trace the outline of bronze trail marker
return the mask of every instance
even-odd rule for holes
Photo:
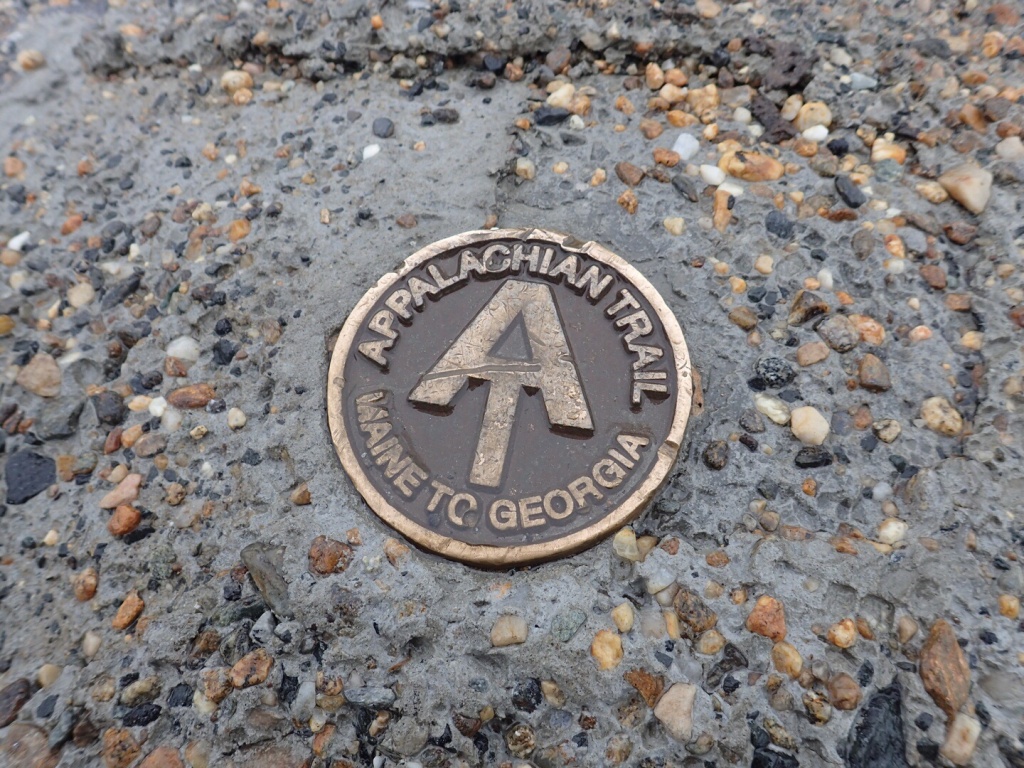
[[[666,482],[679,450],[691,404],[692,376],[686,344],[677,320],[653,286],[626,261],[598,245],[548,231],[511,229],[470,232],[436,242],[411,255],[397,271],[384,275],[357,304],[340,333],[331,359],[327,395],[330,430],[339,458],[360,493],[379,517],[417,544],[444,556],[484,567],[502,567],[544,560],[582,550],[637,517]]]

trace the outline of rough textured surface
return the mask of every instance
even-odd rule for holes
[[[0,734],[7,761],[38,758],[66,765],[128,765],[166,746],[191,765],[467,765],[609,765],[828,766],[929,765],[945,740],[945,715],[927,693],[917,663],[930,626],[948,621],[972,674],[962,715],[983,725],[970,759],[975,766],[1024,765],[1019,735],[1024,706],[1020,620],[1000,614],[1000,595],[1021,596],[1024,279],[1019,205],[1024,165],[996,144],[1021,134],[1022,22],[1013,3],[676,3],[337,2],[42,3],[0,0],[0,422],[7,508],[0,508],[0,616],[0,689],[57,662],[64,671],[48,688],[12,689]],[[326,431],[324,389],[330,344],[349,310],[377,277],[421,245],[464,230],[492,225],[545,227],[597,240],[637,265],[679,315],[700,380],[677,474],[635,527],[642,564],[617,557],[610,541],[558,563],[507,573],[482,573],[403,546],[365,507],[341,472]],[[775,679],[770,641],[745,626],[756,598],[769,593],[785,608],[786,641],[803,656],[803,681]],[[703,601],[724,641],[699,654],[672,606],[677,584]],[[624,600],[636,611],[616,669],[598,670],[590,646]],[[651,711],[673,686],[697,686],[689,741],[676,741]],[[790,410],[807,405],[829,416],[823,445],[802,447],[787,425]],[[319,535],[353,548],[344,572],[310,573],[310,546]],[[709,188],[723,154],[743,151],[773,158],[768,173],[741,173]],[[119,487],[141,514],[139,527],[116,539],[102,500]],[[798,135],[792,121],[811,100],[828,105],[831,132],[819,143]],[[264,682],[232,690],[228,670],[261,648],[271,657]],[[845,672],[862,688],[857,708],[827,710],[828,681]],[[826,642],[828,627],[852,617],[860,638],[845,651]],[[30,485],[11,470],[28,454],[47,458],[46,474]],[[161,682],[154,700],[123,704],[125,688],[153,676]],[[796,366],[798,348],[821,338],[833,354],[811,367]],[[653,161],[685,132],[688,157],[671,167]],[[38,353],[56,361],[44,380],[18,376]],[[130,623],[111,624],[128,594],[145,603]],[[490,633],[501,615],[519,620],[494,648]],[[888,377],[860,376],[864,356],[877,357]],[[877,531],[891,517],[908,525],[899,541]],[[96,586],[76,591],[76,575],[95,567]],[[621,162],[639,169],[628,188],[614,171]],[[228,425],[229,408],[247,414],[243,428]],[[937,179],[968,163],[971,177]]]

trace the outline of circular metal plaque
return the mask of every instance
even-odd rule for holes
[[[528,563],[579,551],[638,516],[665,482],[676,459],[690,409],[692,382],[687,347],[676,318],[652,285],[623,259],[596,244],[541,230],[472,231],[436,242],[411,255],[397,271],[385,275],[364,295],[343,326],[330,363],[327,397],[331,435],[343,467],[376,514],[415,543],[444,556],[491,567]]]

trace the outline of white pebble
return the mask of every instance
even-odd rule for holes
[[[370,159],[375,156],[379,153],[381,148],[379,144],[372,144],[365,147],[362,154],[362,158],[364,161]]]
[[[827,127],[823,125],[816,125],[807,129],[802,132],[802,137],[810,141],[819,142],[823,141],[829,136],[829,131]]]
[[[67,299],[69,304],[76,309],[87,305],[92,302],[95,296],[95,291],[90,283],[78,283],[67,290]]]
[[[161,396],[150,401],[148,408],[149,413],[153,416],[159,418],[163,416],[168,407],[166,399]]]
[[[240,408],[232,407],[227,414],[227,422],[229,427],[234,430],[240,429],[245,426],[247,419],[246,415]]]
[[[200,351],[200,346],[198,341],[188,336],[180,336],[169,343],[166,349],[166,355],[190,362],[197,362]]]
[[[569,119],[567,124],[570,130],[581,131],[585,129],[585,122],[581,116],[573,114]]]
[[[1013,161],[1024,159],[1024,143],[1019,136],[1013,136],[1002,140],[995,147],[996,154],[1002,159]]]
[[[788,405],[779,398],[774,396],[763,393],[759,393],[755,395],[755,408],[762,414],[778,425],[786,425],[790,420],[790,410]]]
[[[668,568],[659,568],[649,572],[645,579],[645,585],[649,594],[656,594],[668,588],[675,583],[675,576]]]
[[[872,498],[877,501],[882,501],[891,497],[893,492],[892,486],[886,482],[879,482],[874,487],[872,491]]]
[[[217,710],[218,705],[209,699],[199,690],[195,690],[193,696],[193,708],[201,714],[207,715],[211,714]]]
[[[213,467],[209,461],[204,461],[200,468],[200,473],[203,478],[209,480],[213,479],[215,475],[215,472]]]
[[[55,529],[51,529],[46,535],[42,541],[43,545],[48,546],[55,546],[59,541],[59,533]]]
[[[733,120],[738,123],[746,125],[752,122],[752,116],[750,111],[744,107],[737,107],[734,111],[733,116]]]
[[[878,79],[859,73],[854,72],[850,77],[850,84],[853,90],[870,90],[876,88],[878,85]]]
[[[161,427],[164,431],[171,432],[175,431],[180,428],[183,421],[183,412],[171,406],[167,406],[164,410],[161,420]]]
[[[744,191],[742,187],[735,183],[730,181],[726,181],[719,185],[718,184],[718,189],[725,192],[734,197],[738,197],[742,195]]]
[[[699,151],[700,145],[698,139],[691,135],[686,133],[682,133],[677,138],[673,145],[672,150],[680,155],[683,162],[690,160]]]
[[[830,291],[833,289],[833,276],[831,270],[824,268],[818,272],[817,277],[819,281],[821,290]]]
[[[849,67],[853,62],[852,56],[847,51],[840,47],[832,48],[830,55],[830,59],[833,64],[840,67]]]
[[[717,187],[725,181],[726,175],[724,171],[716,166],[707,164],[700,165],[700,174],[703,181],[709,185]]]
[[[102,641],[101,635],[89,629],[83,636],[82,641],[82,653],[87,658],[91,658],[95,656],[99,649]]]
[[[30,233],[28,231],[24,231],[9,239],[6,247],[7,249],[20,252],[21,250],[28,241],[30,237]]]
[[[882,543],[892,545],[903,541],[907,533],[908,527],[907,523],[896,518],[888,518],[880,524],[878,531],[878,540]]]

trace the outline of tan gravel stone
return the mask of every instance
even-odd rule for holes
[[[195,409],[204,407],[217,395],[213,387],[205,383],[200,383],[182,387],[171,392],[167,397],[168,404],[176,408],[185,409]]]
[[[137,590],[132,590],[126,597],[119,608],[112,622],[112,628],[119,630],[123,630],[129,627],[138,618],[145,606],[144,600],[142,599]]]
[[[222,75],[220,81],[221,88],[231,96],[243,89],[252,89],[254,85],[252,76],[247,72],[243,70],[229,70]]]
[[[784,167],[781,162],[767,155],[746,151],[731,151],[725,153],[718,162],[718,167],[733,177],[751,182],[772,181],[780,179],[784,174]]]
[[[1014,595],[1006,594],[1001,594],[998,599],[999,611],[1001,615],[1012,620],[1017,620],[1020,614],[1020,599]]]
[[[29,361],[18,373],[15,380],[20,387],[41,397],[55,397],[60,394],[62,378],[61,371],[57,363],[51,355],[41,352],[34,355]]]
[[[794,125],[798,131],[802,132],[812,127],[820,125],[827,127],[831,125],[833,117],[831,111],[827,105],[819,101],[813,101],[805,103],[801,106],[794,121]]]
[[[74,577],[73,588],[76,599],[82,602],[86,602],[94,597],[98,584],[98,574],[95,568],[91,566],[84,569]]]
[[[862,357],[858,365],[858,377],[860,385],[863,389],[873,392],[882,392],[891,388],[891,381],[889,371],[883,362],[876,356],[869,353]]]
[[[290,494],[290,499],[292,503],[298,506],[304,506],[311,503],[311,495],[307,483],[301,482]]]
[[[676,594],[673,600],[673,608],[679,620],[680,634],[683,638],[693,640],[703,633],[715,626],[718,620],[717,614],[694,592],[681,588]]]
[[[62,672],[61,667],[51,663],[41,665],[37,673],[37,682],[41,688],[47,688],[59,679]]]
[[[993,178],[990,172],[970,163],[966,163],[947,171],[940,176],[938,181],[954,200],[961,204],[967,210],[975,214],[980,214],[985,208],[989,200]]]
[[[210,702],[216,704],[223,700],[234,688],[230,678],[231,669],[227,667],[205,668],[200,673],[200,693]]]
[[[115,509],[119,506],[129,504],[138,498],[140,488],[143,478],[141,474],[135,473],[130,473],[121,480],[116,487],[104,496],[101,500],[99,506],[103,509]]]
[[[949,727],[946,738],[940,750],[940,755],[956,766],[966,766],[971,763],[981,731],[981,724],[977,719],[965,713],[958,713]]]
[[[935,702],[949,717],[953,718],[967,700],[970,688],[970,669],[953,629],[947,621],[939,618],[932,626],[920,652],[919,665],[920,673],[924,687]]]
[[[921,416],[924,420],[927,427],[941,435],[952,437],[960,435],[963,430],[964,424],[962,416],[952,405],[946,397],[935,396],[926,399],[921,405]]]
[[[789,643],[784,641],[780,641],[774,645],[771,654],[773,664],[779,672],[795,679],[799,676],[803,668],[803,660],[801,655],[797,649]]]
[[[184,768],[184,764],[179,756],[177,749],[169,746],[160,746],[152,752],[139,764],[138,768]]]
[[[615,668],[621,663],[623,656],[622,642],[619,635],[608,630],[599,630],[591,644],[590,652],[601,670],[609,670]]]
[[[750,631],[768,638],[777,642],[785,639],[786,633],[785,614],[783,604],[770,595],[762,595],[757,601],[746,621],[746,628]]]
[[[117,507],[113,515],[109,518],[107,526],[108,530],[112,535],[120,537],[132,532],[137,528],[141,521],[142,517],[141,512],[136,508],[127,504],[122,504]]]
[[[698,639],[694,647],[698,653],[706,655],[716,655],[724,648],[726,641],[723,635],[714,628],[703,633]]]
[[[394,538],[389,538],[384,545],[384,553],[389,562],[392,566],[397,567],[411,552],[410,548],[401,542]]]
[[[352,547],[339,541],[321,535],[314,539],[310,548],[308,556],[309,569],[312,573],[323,575],[342,572],[346,570],[354,555]]]
[[[632,629],[634,622],[634,610],[632,604],[628,602],[623,602],[614,608],[611,612],[611,617],[617,628],[620,633],[627,633]]]
[[[852,647],[856,641],[858,635],[854,619],[846,618],[835,624],[830,627],[827,634],[827,638],[830,643],[835,646],[844,649]]]
[[[816,408],[809,406],[803,406],[792,409],[790,419],[790,425],[793,435],[804,444],[818,446],[822,445],[830,432],[830,426],[828,421]]]
[[[828,683],[829,700],[833,707],[839,710],[849,711],[856,709],[860,702],[862,693],[859,684],[847,673],[841,673],[834,676]]]
[[[242,657],[230,670],[229,677],[231,684],[236,688],[244,688],[259,684],[265,681],[274,663],[273,659],[264,648],[259,648]]]
[[[528,626],[523,618],[515,615],[504,615],[499,617],[493,626],[490,635],[490,642],[493,647],[503,647],[525,643],[528,635]]]
[[[798,348],[796,355],[797,363],[804,367],[813,365],[827,359],[830,353],[828,346],[822,341],[806,342]]]
[[[621,181],[631,187],[636,186],[642,181],[645,175],[644,171],[640,168],[633,164],[628,162],[620,162],[615,165],[614,171]]]
[[[654,709],[654,715],[663,725],[670,736],[676,740],[684,743],[689,741],[692,735],[693,725],[693,708],[697,691],[696,686],[686,683],[675,683],[661,697]]]
[[[16,59],[19,67],[25,71],[32,71],[46,66],[46,57],[42,52],[36,49],[25,49],[18,52]]]
[[[919,628],[917,622],[910,616],[905,615],[900,617],[897,623],[897,636],[900,643],[908,643],[917,633]]]
[[[623,674],[624,680],[637,690],[649,707],[655,706],[664,689],[664,678],[659,675],[654,675],[641,669],[635,669]]]
[[[127,768],[141,755],[141,749],[129,730],[121,728],[109,728],[104,733],[102,739],[102,758],[106,768]]]
[[[750,307],[744,306],[734,307],[728,314],[729,320],[739,327],[744,330],[749,331],[756,327],[758,322],[758,318],[756,314]]]

